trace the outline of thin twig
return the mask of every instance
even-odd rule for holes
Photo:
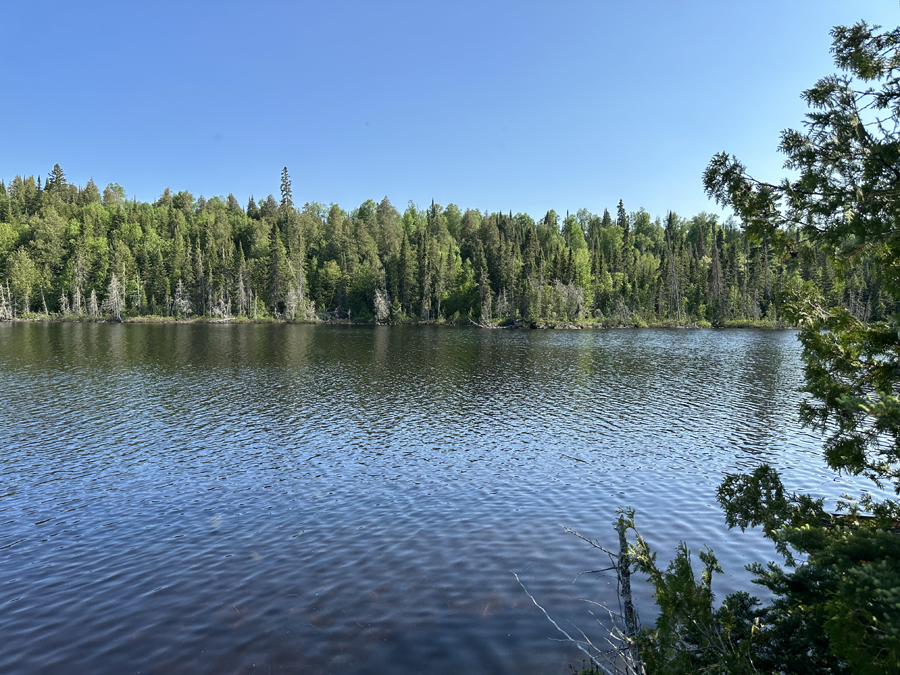
[[[516,573],[512,572],[517,581],[523,589],[526,594],[532,600],[536,607],[542,611],[546,617],[557,629],[561,633],[589,658],[591,662],[608,675],[617,675],[609,670],[603,665],[588,651],[582,646],[580,642],[571,637],[549,614],[537,601],[521,581]]]

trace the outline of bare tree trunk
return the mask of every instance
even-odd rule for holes
[[[620,548],[617,567],[617,572],[620,588],[620,593],[623,603],[623,612],[625,624],[625,635],[632,666],[636,673],[644,673],[638,646],[634,639],[638,632],[638,623],[634,608],[630,579],[630,558],[628,554],[628,546],[625,534],[626,528],[624,520],[620,519],[616,526],[619,537],[619,544]]]

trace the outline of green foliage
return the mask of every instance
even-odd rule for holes
[[[313,202],[295,208],[289,173],[281,170],[280,201],[270,194],[259,206],[252,197],[245,211],[234,197],[208,199],[166,189],[153,205],[127,200],[124,188],[112,182],[101,193],[92,180],[83,189],[70,184],[58,164],[49,174],[46,190],[38,190],[36,178],[17,176],[0,190],[0,284],[16,284],[20,305],[44,296],[53,313],[83,315],[92,291],[99,306],[107,299],[110,277],[115,273],[126,290],[125,317],[185,315],[172,304],[179,280],[183,284],[182,307],[190,301],[193,316],[297,317],[308,318],[311,302],[321,311],[349,310],[356,321],[374,317],[373,294],[381,288],[390,307],[397,299],[404,320],[482,320],[510,325],[523,320],[535,325],[572,322],[616,326],[753,322],[781,314],[774,293],[798,272],[769,251],[769,243],[752,244],[742,232],[705,213],[687,221],[670,213],[665,225],[640,209],[629,215],[621,205],[616,221],[584,210],[562,218],[551,210],[538,222],[526,214],[488,213],[433,203],[423,211],[411,202],[401,216],[386,197],[379,203],[369,199],[350,211]],[[878,285],[874,265],[854,267],[854,275],[845,284],[826,257],[799,245],[807,263],[800,277],[861,320],[886,320],[897,307]]]
[[[617,573],[621,597],[623,629],[610,632],[621,644],[620,651],[628,664],[628,672],[636,672],[665,673],[753,673],[753,649],[760,635],[760,624],[754,613],[759,601],[745,593],[732,594],[717,608],[712,590],[713,574],[722,571],[712,551],[707,549],[699,553],[702,568],[698,580],[692,567],[691,552],[683,542],[678,545],[674,559],[663,569],[657,564],[656,555],[635,527],[633,508],[619,509],[619,517],[613,527],[619,535],[620,552],[617,556],[589,540],[592,545],[608,553]],[[653,627],[640,630],[632,604],[630,576],[633,570],[645,574],[652,585],[659,614]]]
[[[862,22],[850,28],[838,27],[833,30],[835,61],[848,75],[825,77],[803,95],[812,109],[804,132],[789,130],[783,133],[781,149],[787,156],[787,167],[799,170],[799,178],[775,185],[751,179],[737,160],[725,154],[716,155],[703,177],[708,193],[736,209],[752,236],[773,238],[784,253],[796,256],[801,238],[827,253],[837,269],[846,272],[852,287],[857,278],[852,266],[871,266],[877,292],[874,299],[894,313],[900,293],[900,206],[891,196],[900,185],[896,164],[900,154],[900,137],[895,130],[900,102],[900,28],[880,34]],[[900,405],[897,398],[900,375],[900,344],[896,314],[883,315],[881,322],[868,322],[870,311],[861,317],[850,308],[829,308],[816,284],[791,278],[785,289],[785,314],[801,327],[807,390],[813,397],[802,406],[803,421],[827,434],[826,459],[835,470],[868,477],[880,486],[889,484],[900,493]]]
[[[771,562],[766,568],[758,564],[750,565],[758,583],[772,591],[776,601],[758,614],[763,631],[756,662],[774,670],[788,672],[831,672],[880,673],[896,670],[900,664],[900,541],[895,524],[885,513],[897,505],[889,501],[881,505],[882,514],[863,513],[857,504],[847,506],[845,515],[825,513],[821,502],[806,495],[786,493],[779,475],[768,466],[761,466],[750,475],[730,475],[719,489],[718,499],[724,510],[729,526],[761,526],[795,570],[788,572]],[[806,559],[799,565],[791,551],[802,553]]]
[[[774,184],[753,179],[737,159],[724,153],[715,156],[704,174],[704,184],[709,195],[733,207],[755,238],[771,237],[792,255],[803,236],[826,248],[844,265],[866,260],[874,262],[887,291],[895,297],[900,293],[900,231],[897,227],[900,205],[890,197],[900,181],[895,167],[900,156],[900,139],[894,126],[900,97],[900,62],[897,58],[900,28],[880,34],[863,22],[849,28],[840,26],[833,30],[835,62],[848,74],[823,78],[803,95],[812,110],[807,116],[805,131],[785,130],[780,148],[787,158],[785,166],[798,171],[800,177]],[[878,81],[880,89],[868,85]]]
[[[804,131],[784,131],[781,146],[788,168],[797,170],[797,178],[774,184],[753,179],[738,160],[724,153],[715,156],[703,176],[708,194],[737,211],[752,241],[772,242],[774,251],[787,260],[797,260],[795,272],[786,277],[779,293],[783,315],[800,327],[807,397],[800,410],[803,423],[825,434],[824,458],[834,471],[867,477],[876,485],[900,494],[900,338],[896,312],[900,295],[900,205],[894,197],[900,185],[900,135],[900,28],[882,33],[862,22],[850,28],[838,27],[833,30],[835,63],[847,74],[824,78],[803,95],[811,108]],[[859,500],[840,503],[838,514],[826,513],[822,501],[805,494],[787,494],[777,472],[764,465],[751,474],[728,476],[717,493],[730,527],[760,526],[775,543],[790,569],[752,564],[755,580],[775,595],[772,604],[754,611],[760,634],[750,646],[755,666],[760,672],[821,673],[900,673],[900,503],[884,492],[877,501],[867,492]],[[864,305],[856,294],[862,277],[868,275],[870,288]],[[821,256],[826,264],[809,273]],[[834,306],[841,294],[846,306]]]
[[[882,33],[862,23],[833,29],[835,62],[846,74],[824,78],[803,95],[811,108],[804,131],[784,131],[780,148],[797,177],[773,184],[750,177],[737,159],[724,153],[714,156],[703,177],[707,194],[734,209],[743,222],[744,234],[699,217],[687,225],[673,214],[666,217],[657,301],[658,313],[669,317],[703,308],[715,322],[731,322],[736,313],[772,319],[780,314],[800,328],[807,396],[800,411],[804,423],[825,435],[824,458],[834,471],[865,477],[887,491],[839,502],[836,514],[825,511],[824,500],[786,491],[778,472],[763,464],[751,473],[726,476],[716,495],[730,527],[760,527],[783,557],[786,566],[751,564],[755,582],[770,591],[772,600],[764,606],[744,592],[730,595],[716,608],[711,587],[713,573],[721,570],[711,550],[699,553],[703,568],[697,580],[684,543],[664,571],[640,535],[629,550],[635,568],[648,575],[660,613],[653,627],[638,636],[647,673],[900,673],[900,504],[893,495],[900,494],[900,312],[900,202],[895,198],[900,186],[900,28]],[[621,259],[615,245],[608,250],[614,295],[641,286],[629,245],[629,223],[620,202],[616,227],[622,234]],[[757,289],[750,309],[733,280],[742,276]],[[592,241],[601,241],[605,223]]]
[[[7,264],[8,272],[8,280],[13,296],[18,300],[21,313],[30,312],[31,300],[34,290],[40,279],[38,270],[27,250],[23,247],[19,247],[10,257]]]
[[[890,522],[850,509],[846,515],[827,514],[819,502],[805,495],[787,494],[776,471],[764,465],[748,476],[729,476],[717,495],[730,526],[760,526],[779,546],[802,552],[807,558],[801,565],[788,555],[791,571],[772,563],[748,565],[757,583],[769,590],[774,600],[765,606],[745,591],[733,592],[717,607],[712,589],[713,574],[723,572],[711,549],[698,552],[702,567],[698,577],[693,568],[691,552],[682,541],[665,570],[656,563],[656,555],[635,528],[632,511],[619,518],[635,539],[626,549],[632,568],[648,576],[659,612],[654,625],[641,631],[636,639],[647,673],[895,673],[900,665],[900,538]]]
[[[760,622],[753,612],[759,600],[743,592],[732,594],[717,608],[714,604],[715,597],[711,589],[713,572],[723,572],[711,550],[701,550],[698,556],[703,566],[698,581],[691,565],[691,553],[684,543],[679,544],[675,557],[663,572],[656,564],[655,559],[643,539],[639,538],[637,543],[631,550],[636,569],[647,574],[654,588],[654,597],[660,612],[653,628],[642,631],[637,640],[647,673],[719,673],[723,674],[754,673],[753,651],[760,634]]]

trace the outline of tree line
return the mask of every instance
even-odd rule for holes
[[[238,317],[307,320],[319,315],[365,321],[540,322],[594,322],[617,325],[780,320],[782,289],[795,277],[816,285],[830,305],[846,307],[861,320],[879,319],[898,309],[867,263],[841,271],[825,251],[800,243],[786,255],[765,237],[755,239],[734,223],[703,212],[687,220],[671,212],[655,220],[643,209],[628,213],[620,200],[614,217],[582,209],[562,217],[551,209],[539,221],[524,213],[487,212],[434,203],[422,210],[411,201],[402,213],[386,197],[377,203],[370,199],[348,212],[336,204],[294,204],[289,170],[282,170],[279,200],[272,195],[257,203],[252,196],[244,207],[234,196],[205,198],[166,189],[153,204],[128,199],[122,186],[112,183],[101,191],[92,179],[83,188],[70,184],[58,163],[44,179],[18,176],[0,186],[0,317],[40,313],[88,317],[158,316],[227,318]]]

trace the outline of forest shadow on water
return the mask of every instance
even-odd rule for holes
[[[417,326],[37,323],[1,323],[0,330],[1,444],[0,545],[1,671],[7,673],[364,673],[565,673],[582,658],[564,643],[517,583],[513,571],[556,619],[598,631],[582,599],[615,602],[613,577],[575,576],[604,562],[559,524],[613,545],[616,507],[633,505],[641,532],[664,555],[671,555],[679,540],[712,546],[726,572],[713,582],[719,596],[749,583],[743,564],[775,557],[759,533],[728,532],[713,494],[724,474],[770,462],[819,497],[847,491],[822,464],[819,438],[799,427],[800,350],[792,331],[529,331]],[[648,587],[637,585],[638,609],[646,620],[654,615]]]

